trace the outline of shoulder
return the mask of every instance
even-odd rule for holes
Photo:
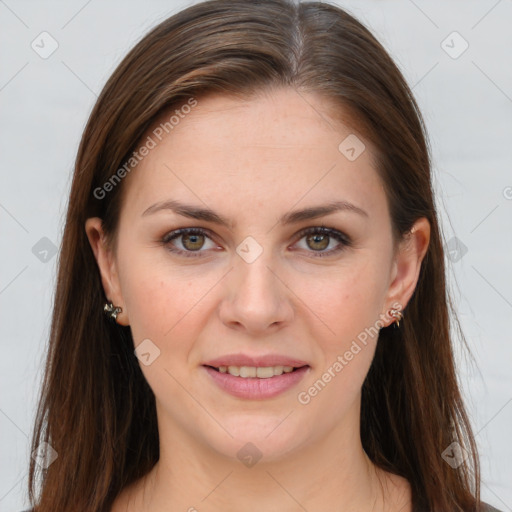
[[[482,501],[482,508],[483,512],[503,512],[499,510],[486,503],[483,503]]]
[[[503,512],[486,503],[483,503],[482,501],[482,511],[485,512]],[[31,510],[21,511],[24,512],[33,512],[33,509],[29,509]]]

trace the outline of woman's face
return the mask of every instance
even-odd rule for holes
[[[389,212],[383,185],[371,163],[370,144],[327,116],[332,105],[320,96],[283,89],[246,101],[215,95],[198,99],[194,107],[181,109],[166,130],[157,124],[147,134],[155,144],[126,179],[116,253],[106,253],[100,242],[96,253],[107,297],[123,309],[117,322],[130,326],[143,372],[156,397],[161,436],[177,436],[226,456],[240,458],[251,442],[268,461],[296,450],[337,431],[349,431],[358,436],[360,391],[375,350],[378,328],[393,323],[389,308],[404,307],[413,291],[428,238],[428,225],[420,222],[409,242],[394,247]],[[94,248],[94,228],[100,229],[99,219],[89,219],[87,231]],[[289,373],[286,366],[303,367]],[[192,227],[198,231],[175,233]],[[253,378],[231,375],[240,372]],[[161,118],[167,122],[173,112]]]

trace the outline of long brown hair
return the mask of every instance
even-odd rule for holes
[[[134,353],[130,328],[106,322],[102,309],[106,299],[96,262],[84,229],[87,217],[101,217],[109,240],[115,244],[123,187],[122,179],[104,195],[97,192],[130,157],[151,125],[163,112],[207,93],[236,94],[246,97],[270,87],[292,87],[298,92],[317,92],[351,114],[351,121],[373,145],[377,170],[384,184],[396,239],[405,235],[419,217],[427,217],[431,227],[431,239],[416,288],[399,329],[382,328],[375,356],[362,390],[361,419],[361,442],[370,459],[381,468],[404,477],[411,483],[415,511],[479,511],[479,467],[476,446],[457,381],[451,339],[450,303],[445,285],[444,255],[431,184],[430,157],[425,127],[414,97],[392,59],[365,27],[342,9],[322,2],[295,3],[287,0],[213,0],[190,7],[159,24],[128,53],[106,84],[90,116],[79,147],[58,264],[58,274],[47,360],[33,439],[33,451],[45,440],[59,456],[45,469],[31,459],[29,478],[29,497],[38,512],[108,511],[121,490],[149,472],[160,456],[154,396],[142,374]],[[452,468],[441,455],[455,441],[470,454],[457,468]]]

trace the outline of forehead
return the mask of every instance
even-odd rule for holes
[[[151,148],[126,180],[123,208],[139,215],[151,204],[171,198],[186,199],[197,204],[204,203],[217,210],[232,211],[239,215],[252,207],[286,210],[299,201],[303,207],[321,200],[344,200],[352,202],[365,209],[377,205],[385,199],[381,184],[373,165],[370,145],[348,125],[334,120],[333,109],[341,110],[330,101],[318,95],[299,93],[292,89],[283,89],[266,93],[246,99],[217,95],[198,97],[192,107],[173,109],[163,114],[148,131],[142,140],[143,144],[151,139]]]

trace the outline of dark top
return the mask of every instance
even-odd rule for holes
[[[488,504],[484,503],[482,503],[483,507],[484,507],[483,510],[485,512],[504,512],[495,508]],[[25,512],[33,512],[33,509],[29,509],[31,510],[22,511]]]
[[[482,504],[487,508],[484,508],[485,512],[503,512],[487,504]]]

